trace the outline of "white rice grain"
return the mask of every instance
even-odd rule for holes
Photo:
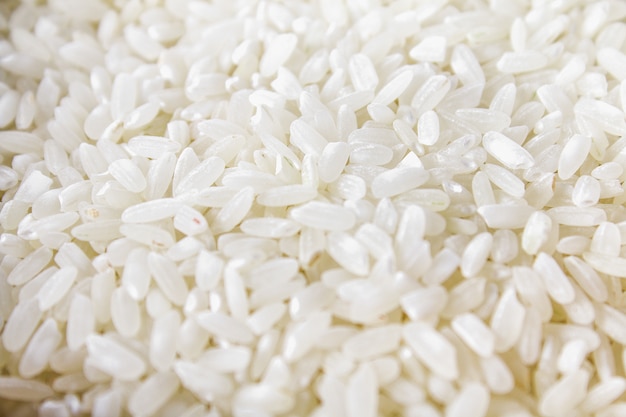
[[[92,334],[86,339],[86,344],[90,357],[100,359],[93,363],[100,370],[121,380],[134,380],[140,377],[145,373],[146,365],[142,358],[132,351],[109,337],[101,335]]]
[[[404,326],[403,332],[403,336],[405,340],[425,366],[437,375],[449,380],[454,379],[458,376],[458,369],[456,351],[453,345],[443,336],[438,332],[426,325],[415,323]]]

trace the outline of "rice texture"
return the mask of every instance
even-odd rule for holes
[[[512,1],[412,0],[261,0],[8,0],[0,3],[0,416],[93,417],[605,417],[626,415],[626,309],[624,285],[626,258],[626,3],[622,0]]]

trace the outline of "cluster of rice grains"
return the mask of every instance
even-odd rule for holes
[[[626,215],[623,182],[626,178],[626,3],[619,0],[395,0],[297,1],[101,0],[28,0],[0,3],[0,188],[3,194],[0,215],[0,412],[10,416],[305,417],[614,417],[626,415],[626,303],[622,279],[626,277]]]

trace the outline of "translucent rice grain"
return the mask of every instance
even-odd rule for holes
[[[259,335],[263,334],[270,330],[284,315],[287,309],[283,303],[273,303],[256,310],[253,314],[251,314],[247,320],[247,324],[254,334]]]
[[[508,83],[501,87],[491,100],[489,110],[500,111],[510,116],[513,112],[517,90],[516,85],[512,83]]]
[[[390,162],[393,157],[393,150],[387,146],[376,144],[359,144],[351,145],[350,162],[353,164],[376,165],[384,165]]]
[[[264,146],[268,149],[273,151],[282,156],[291,162],[294,167],[300,168],[301,164],[300,159],[296,155],[291,148],[290,148],[284,143],[278,139],[270,135],[261,135],[261,140]]]
[[[148,263],[151,274],[159,287],[170,301],[176,305],[183,305],[188,293],[188,289],[184,279],[178,270],[175,263],[168,259],[164,256],[154,252],[148,253]]]
[[[83,347],[87,338],[95,329],[95,320],[92,301],[87,297],[77,293],[73,298],[70,307],[68,317],[66,333],[67,345],[70,350],[75,351]]]
[[[130,130],[138,129],[146,126],[153,121],[158,114],[160,109],[158,103],[155,101],[150,101],[138,107],[125,117],[124,122],[124,128]]]
[[[152,366],[159,371],[163,372],[168,370],[173,364],[176,354],[177,339],[172,336],[178,333],[181,323],[180,314],[176,311],[171,310],[156,318],[152,326],[150,337],[149,359]]]
[[[442,75],[435,75],[430,77],[415,94],[410,105],[416,110],[416,114],[420,115],[429,110],[432,110],[443,98],[449,91],[451,86],[448,78]]]
[[[539,411],[546,416],[552,416],[561,415],[561,413],[573,411],[584,398],[586,393],[587,385],[589,378],[587,371],[581,369],[563,377],[548,389],[542,397],[539,404]]]
[[[397,119],[393,121],[393,127],[395,132],[400,140],[414,152],[418,155],[423,155],[424,151],[423,146],[419,143],[419,139],[416,133],[410,125],[405,121],[401,119]]]
[[[197,192],[205,187],[207,187],[214,183],[223,173],[225,166],[224,161],[218,157],[214,156],[208,158],[188,172],[175,187],[174,196],[181,195],[188,192]]]
[[[294,294],[289,303],[289,313],[292,318],[296,320],[306,317],[314,312],[322,310],[329,305],[335,300],[335,295],[332,290],[322,283],[318,282],[310,285]]]
[[[525,186],[523,181],[511,172],[499,166],[492,164],[485,164],[484,171],[487,175],[492,183],[500,188],[507,193],[514,197],[520,198],[524,196],[525,190]]]
[[[375,90],[379,82],[377,73],[370,59],[365,54],[355,54],[350,58],[348,66],[351,81],[356,90],[361,91]]]
[[[455,317],[451,323],[451,327],[455,332],[467,345],[471,349],[480,356],[485,358],[489,357],[493,354],[495,341],[494,335],[479,317],[471,313],[465,313]]]
[[[255,193],[261,193],[275,187],[281,186],[285,183],[280,178],[268,173],[264,173],[257,170],[250,169],[231,172],[227,172],[223,177],[221,181],[224,186],[229,188],[221,189],[218,193],[216,189],[216,200],[223,201],[220,197],[228,194],[227,189],[238,191],[246,187],[252,187]],[[314,157],[308,159],[306,155],[303,162],[302,175],[304,185],[310,185],[316,188],[318,179],[317,174],[317,169]],[[204,190],[200,194],[210,195],[212,188]],[[218,205],[221,203],[214,203]]]
[[[175,244],[172,233],[157,226],[138,224],[123,224],[120,228],[120,232],[126,237],[133,241],[146,245],[152,248],[159,249],[168,248]]]
[[[494,310],[491,318],[490,325],[492,331],[495,339],[494,344],[494,348],[496,352],[505,352],[515,345],[521,333],[525,315],[525,310],[521,303],[518,301],[514,291],[512,288],[504,291]]]
[[[591,175],[595,178],[599,180],[609,180],[617,178],[621,176],[624,170],[624,169],[619,163],[613,162],[607,162],[598,166],[591,171]]]
[[[215,218],[212,227],[212,231],[217,234],[230,231],[242,221],[248,213],[254,200],[254,191],[251,187],[247,187],[240,190],[220,211]]]
[[[599,410],[611,403],[621,396],[626,389],[626,381],[621,377],[616,376],[601,382],[600,382],[590,389],[584,401],[581,403],[580,408],[585,412],[591,413]]]
[[[530,365],[535,363],[539,357],[542,338],[541,318],[538,311],[534,309],[528,309],[524,321],[524,325],[518,341],[516,345],[516,349],[523,364]]]
[[[513,282],[516,290],[521,301],[535,309],[539,316],[540,320],[547,321],[552,317],[553,309],[550,299],[546,291],[545,286],[542,282],[540,277],[529,267],[517,266],[513,268]]]
[[[110,269],[98,274],[93,277],[91,289],[91,297],[93,304],[94,312],[97,322],[102,323],[107,323],[110,319],[110,298],[115,286],[115,275],[111,269]]]
[[[623,69],[626,65],[626,55],[615,48],[608,47],[597,50],[597,58],[598,64],[611,74],[616,79],[620,81],[626,79],[626,71]]]
[[[59,302],[67,293],[76,280],[78,273],[78,268],[71,266],[60,269],[47,280],[38,293],[37,297],[41,311],[46,311]]]
[[[557,368],[561,373],[566,374],[576,371],[579,367],[589,352],[588,351],[587,343],[582,340],[573,340],[564,344],[563,348],[562,348],[557,361]]]
[[[328,190],[343,199],[350,201],[358,201],[365,197],[367,190],[367,185],[364,179],[360,176],[348,174],[343,174],[335,181],[328,185]]]
[[[174,217],[183,206],[183,205],[180,201],[169,198],[164,198],[137,204],[126,209],[122,214],[121,218],[124,223],[146,223],[153,222],[167,218]]]
[[[587,226],[594,226],[598,225],[604,221],[606,221],[606,215],[605,211],[599,208],[589,207],[582,207],[560,206],[549,209],[547,213],[557,222],[562,225],[586,227]]]
[[[4,376],[0,378],[0,397],[9,400],[32,402],[42,401],[42,400],[53,396],[54,392],[50,386],[41,382],[34,380],[24,379],[17,377],[12,377]]]
[[[113,291],[111,301],[111,316],[112,322],[119,334],[125,337],[132,337],[138,332],[141,324],[141,319],[139,306],[136,302],[122,286]]]
[[[417,289],[406,294],[400,300],[400,304],[404,312],[414,321],[426,320],[437,316],[447,303],[448,295],[443,287],[435,285],[429,287]]]
[[[450,64],[453,70],[465,86],[479,84],[477,85],[485,84],[485,76],[479,62],[471,49],[465,45],[461,44],[455,46],[450,59]]]
[[[379,390],[375,372],[369,364],[362,364],[359,368],[349,379],[346,389],[346,406],[347,416],[352,417],[376,417],[378,410],[378,395],[375,393]]]
[[[337,179],[342,172],[347,162],[350,155],[350,150],[348,144],[344,142],[330,142],[325,147],[318,161],[320,175],[320,179],[325,182],[328,183],[332,182]]]
[[[574,109],[575,114],[590,119],[598,124],[598,128],[610,134],[617,135],[624,135],[626,132],[626,120],[624,120],[623,113],[620,109],[606,102],[589,98],[583,97],[576,102]]]
[[[285,336],[282,351],[282,355],[289,364],[299,360],[303,359],[308,352],[312,349],[317,339],[327,330],[330,325],[331,318],[329,312],[315,312],[299,323],[295,324]]]
[[[288,219],[274,218],[256,218],[254,219],[249,219],[245,220],[241,223],[240,227],[243,232],[253,236],[273,238],[280,238],[293,236],[300,230],[300,226],[296,223]]]
[[[246,369],[251,359],[251,351],[249,348],[241,347],[229,347],[227,348],[216,348],[205,351],[200,360],[202,364],[208,366],[217,371],[226,373],[231,372],[238,372]]]
[[[492,356],[490,357],[481,359],[480,364],[481,369],[485,377],[485,381],[490,390],[495,394],[508,394],[515,386],[515,381],[513,378],[513,374],[504,361],[498,356]]]
[[[205,366],[200,366],[196,363],[182,360],[178,360],[174,365],[174,369],[182,385],[187,389],[205,401],[212,401],[217,397],[222,397],[231,394],[233,390],[233,385],[231,380],[224,375],[213,371],[209,368]]]
[[[146,181],[144,175],[134,162],[127,159],[118,159],[109,165],[109,172],[123,187],[129,191],[136,193],[143,191],[146,186]]]
[[[15,235],[8,233],[2,233],[0,236],[0,253],[20,258],[26,257],[33,250],[27,242]]]
[[[590,251],[610,256],[618,257],[620,254],[622,242],[621,241],[621,235],[618,227],[615,223],[607,222],[602,222],[595,231],[591,242]]]
[[[397,195],[418,187],[427,181],[429,177],[428,172],[422,168],[414,167],[402,167],[386,171],[380,174],[373,179],[371,186],[372,192],[376,198],[383,198]]]
[[[536,51],[522,51],[518,52],[505,52],[497,62],[497,68],[500,72],[517,74],[527,72],[539,70],[548,64],[548,58],[543,54]]]
[[[287,395],[280,387],[270,384],[265,384],[261,384],[247,385],[240,389],[237,393],[234,400],[237,407],[241,407],[242,410],[262,410],[263,413],[272,414],[280,414],[290,411],[294,406],[294,402],[293,398]]]
[[[244,324],[234,318],[223,313],[203,312],[196,317],[198,324],[217,337],[236,343],[249,344],[253,339],[253,334]]]
[[[146,370],[146,365],[142,358],[132,351],[109,337],[93,334],[87,337],[86,344],[90,357],[99,359],[93,363],[97,368],[103,372],[116,378],[123,381],[132,381],[142,376]]]
[[[219,282],[224,266],[224,262],[220,257],[205,250],[204,250],[199,253],[197,260],[195,278],[196,285],[202,290],[207,291],[214,288]]]
[[[205,232],[208,228],[207,220],[202,214],[192,207],[184,206],[178,210],[174,216],[174,227],[181,232],[188,236],[193,236]]]
[[[589,207],[597,204],[601,196],[601,185],[599,181],[592,177],[587,175],[583,175],[578,178],[572,192],[572,202],[579,207]]]
[[[373,257],[377,259],[383,258],[384,256],[388,256],[390,248],[391,248],[392,240],[381,228],[371,223],[365,223],[357,231],[354,236],[357,239],[365,246]]]
[[[477,275],[484,266],[491,251],[493,242],[493,237],[488,231],[475,236],[465,249],[461,258],[461,271],[464,277],[471,277]]]
[[[442,232],[445,227],[445,222],[442,216],[436,213],[446,210],[450,205],[450,197],[444,191],[434,188],[418,188],[406,192],[397,198],[399,207],[403,205],[417,205],[425,209],[429,217],[428,230],[425,234],[432,235]]]
[[[290,217],[294,220],[306,226],[325,230],[336,231],[343,231],[352,228],[355,222],[355,216],[350,210],[340,206],[328,203],[313,201],[300,206],[296,207],[290,211]]]
[[[168,153],[177,153],[180,149],[180,144],[174,141],[162,137],[154,136],[137,136],[128,140],[128,147],[130,151],[137,155],[152,159],[157,159]]]
[[[327,249],[330,256],[348,271],[356,275],[363,276],[370,271],[369,256],[366,249],[355,239],[346,233],[336,232],[328,235],[327,240]]]
[[[526,150],[507,137],[497,132],[492,131],[486,133],[483,138],[483,145],[487,152],[510,169],[529,169],[534,163],[534,158]]]
[[[448,293],[448,301],[444,309],[441,314],[445,317],[451,318],[458,314],[464,313],[478,307],[485,299],[485,294],[486,282],[484,278],[480,277],[466,279],[456,286]]]
[[[325,138],[312,127],[301,119],[299,119],[290,124],[290,142],[305,154],[311,154],[319,157],[323,151],[328,142]]]
[[[460,263],[460,256],[456,253],[448,248],[443,248],[439,253],[435,255],[430,267],[424,274],[423,278],[425,282],[431,285],[441,283],[448,279],[456,269]]]
[[[223,95],[226,91],[226,82],[228,78],[226,74],[220,74],[212,73],[210,74],[194,74],[187,78],[185,91],[188,98],[194,101],[200,101],[209,97],[213,97]]]
[[[494,194],[487,174],[483,172],[477,172],[472,181],[472,192],[475,203],[479,207],[486,205],[492,205],[496,202]]]
[[[50,318],[45,320],[33,336],[22,356],[19,365],[19,374],[25,378],[31,378],[37,375],[43,371],[47,365],[51,354],[56,350],[62,339],[62,335],[59,331],[58,326],[55,320]]]
[[[48,264],[52,258],[53,254],[51,250],[45,247],[41,247],[28,255],[9,273],[6,279],[8,284],[15,285],[23,285],[44,269]]]
[[[592,323],[595,317],[594,305],[592,303],[582,290],[578,286],[574,286],[575,292],[575,298],[573,302],[564,306],[564,309],[569,319],[572,323],[584,325],[588,325]]]
[[[459,417],[463,416],[470,417],[480,417],[485,416],[489,407],[490,399],[489,390],[480,383],[474,382],[470,382],[463,387],[451,403],[446,406],[445,417]]]
[[[558,174],[561,179],[568,179],[579,169],[587,157],[592,146],[592,142],[590,137],[578,134],[575,134],[566,142],[559,158]]]
[[[266,51],[263,55],[260,62],[260,71],[263,76],[271,76],[275,74],[279,67],[287,61],[294,51],[298,42],[297,36],[291,33],[279,34],[271,40]]]
[[[438,141],[440,133],[440,126],[439,119],[437,115],[434,111],[430,110],[423,113],[419,118],[417,127],[418,139],[419,143],[426,146],[432,146]]]
[[[497,263],[507,263],[512,261],[518,256],[519,248],[518,238],[513,231],[504,229],[496,230],[493,235],[493,243],[491,253],[491,259]]]
[[[327,72],[329,67],[328,60],[328,53],[324,50],[319,50],[311,55],[301,69],[299,75],[299,79],[302,81],[303,85],[317,82],[321,80]]]
[[[525,226],[522,236],[522,247],[527,254],[536,255],[548,242],[551,236],[552,226],[552,219],[545,212],[537,211],[532,213]]]
[[[441,63],[445,60],[447,39],[443,36],[427,36],[409,51],[409,55],[413,60],[418,61],[437,62]]]
[[[599,272],[623,278],[626,278],[626,259],[598,253],[590,252],[583,253],[583,258],[587,264]]]
[[[476,108],[470,108],[468,109],[459,109],[454,112],[454,116],[456,116],[458,123],[466,124],[469,129],[476,130],[480,132],[499,132],[508,129],[511,123],[511,118],[505,113],[495,110]]]
[[[28,132],[12,131],[5,130],[5,131],[0,132],[0,151],[4,154],[22,154],[33,153],[37,155],[41,155],[43,150],[44,141],[34,134]]]
[[[238,271],[233,268],[227,266],[224,271],[224,288],[226,297],[226,301],[232,316],[237,319],[244,320],[248,316],[249,308],[246,289],[245,288],[243,279]]]
[[[17,91],[9,90],[0,97],[0,128],[5,128],[12,122],[13,122],[17,114],[18,108],[20,101],[20,95]]]
[[[115,120],[121,120],[135,108],[137,91],[136,86],[136,82],[130,74],[120,74],[114,78],[111,95],[111,117]]]
[[[537,256],[534,263],[533,268],[538,275],[542,277],[543,281],[550,296],[556,301],[562,304],[567,304],[573,301],[575,296],[574,289],[568,277],[563,272],[561,268],[553,257],[541,251]]]
[[[175,169],[176,161],[175,155],[171,153],[166,153],[154,161],[151,165],[146,176],[146,180],[147,184],[145,192],[146,198],[147,200],[162,198],[169,186]]]
[[[372,102],[387,106],[394,101],[405,92],[411,83],[414,77],[412,71],[408,70],[401,72],[383,86],[381,88]]]
[[[137,415],[142,413],[151,414],[159,410],[175,393],[178,389],[179,385],[179,381],[175,373],[169,370],[169,372],[157,373],[151,376],[147,379],[133,392],[128,401],[128,409],[132,414]]]
[[[599,302],[605,302],[608,296],[608,290],[606,285],[597,273],[589,265],[579,258],[574,256],[570,256],[565,258],[564,259],[564,264],[567,270],[580,286],[590,297]]]
[[[403,337],[415,353],[420,361],[433,373],[447,380],[454,380],[458,375],[458,369],[456,351],[453,345],[443,336],[437,331],[424,324],[418,323],[412,323],[405,326],[403,330]]]
[[[30,203],[34,202],[37,198],[49,190],[52,184],[52,179],[44,175],[39,171],[34,171],[27,177],[22,179],[21,183],[15,194],[14,199],[17,200]]]

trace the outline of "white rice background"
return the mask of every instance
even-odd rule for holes
[[[626,2],[618,0],[321,0],[317,1],[79,0],[25,0],[0,3],[0,254],[0,412],[3,416],[312,417],[626,417],[626,248],[626,171]]]

